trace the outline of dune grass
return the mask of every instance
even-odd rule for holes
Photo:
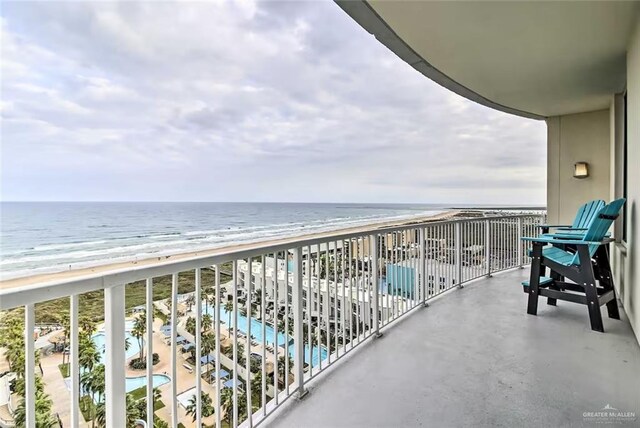
[[[69,298],[65,297],[35,304],[36,323],[59,323],[65,314],[69,314]],[[104,320],[104,291],[100,290],[85,293],[80,295],[79,304],[79,314],[81,318],[86,316],[98,322]],[[125,302],[127,310],[137,306],[144,305],[146,300],[146,286],[145,281],[138,281],[126,285],[125,292]],[[153,301],[169,298],[171,294],[172,284],[172,279],[171,275],[153,278]],[[193,292],[195,288],[195,271],[186,271],[178,274],[178,294]],[[215,289],[215,275],[212,269],[202,269],[202,288],[211,290]],[[16,308],[5,313],[3,317],[23,317],[24,308]],[[221,284],[228,281],[232,278],[225,273],[221,273]],[[231,266],[224,264],[221,271],[231,271]]]

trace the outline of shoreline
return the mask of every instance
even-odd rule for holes
[[[409,225],[429,221],[436,221],[451,218],[462,212],[462,210],[450,210],[437,214],[433,214],[398,220],[376,221],[369,223],[351,227],[275,239],[270,239],[240,244],[234,244],[213,249],[194,251],[144,259],[102,264],[94,266],[34,275],[8,279],[0,281],[0,291],[12,288],[51,282],[75,279],[85,276],[100,274],[105,274],[130,268],[149,267],[171,261],[178,261],[185,260],[195,257],[205,257],[235,251],[248,249],[267,244],[281,244],[306,239],[324,238],[339,234],[363,232],[369,230],[373,227],[378,228]]]

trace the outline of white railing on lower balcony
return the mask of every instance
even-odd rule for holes
[[[2,290],[0,294],[0,310],[24,310],[24,369],[15,370],[24,383],[25,426],[35,427],[40,372],[35,370],[34,327],[42,303],[53,299],[69,308],[69,323],[64,330],[69,342],[69,393],[50,398],[68,411],[65,417],[71,426],[84,426],[86,413],[102,425],[118,427],[138,424],[153,427],[160,418],[175,428],[180,422],[238,426],[256,426],[293,394],[304,395],[309,382],[364,341],[379,334],[381,329],[437,296],[469,281],[530,263],[520,236],[535,236],[545,214],[527,214],[438,221],[350,233],[264,245],[209,256],[126,269],[88,277]],[[137,356],[125,351],[127,341],[140,342],[146,357],[144,400],[126,396],[131,390],[127,362]],[[104,292],[104,312],[90,314],[82,305],[83,294]],[[83,355],[88,337],[102,354],[92,360]],[[104,323],[104,336],[83,318],[89,314]],[[153,387],[156,377],[165,381],[156,394]],[[153,369],[154,353],[161,359],[157,366],[169,369]],[[100,347],[104,338],[104,354]]]

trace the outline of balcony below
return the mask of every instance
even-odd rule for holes
[[[508,272],[474,282],[434,301],[425,309],[418,308],[398,325],[386,329],[382,338],[369,341],[318,379],[308,385],[310,393],[305,399],[286,404],[275,417],[269,419],[271,427],[403,427],[426,426],[450,427],[479,426],[583,426],[587,421],[584,412],[598,412],[608,405],[622,412],[633,412],[640,418],[640,350],[623,309],[620,321],[608,319],[603,309],[606,334],[591,331],[585,306],[561,301],[556,308],[540,302],[537,316],[526,315],[526,297],[519,284],[529,273],[528,268]],[[625,423],[634,427],[640,419]]]

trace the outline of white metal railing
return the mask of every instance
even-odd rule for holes
[[[79,308],[80,294],[104,290],[105,373],[103,398],[107,426],[126,426],[128,418],[145,419],[150,428],[160,412],[173,428],[191,413],[198,427],[202,421],[220,427],[223,419],[232,426],[256,426],[292,395],[305,395],[306,384],[364,341],[379,334],[381,329],[441,294],[470,281],[529,263],[529,259],[520,237],[537,235],[537,226],[545,221],[543,212],[503,216],[428,222],[397,227],[373,228],[363,232],[338,233],[322,238],[302,238],[284,243],[260,245],[208,256],[120,270],[80,278],[0,290],[0,310],[24,307],[26,426],[35,426],[35,397],[37,388],[33,339],[38,303],[54,299],[70,299],[70,395],[51,398],[67,402],[71,427],[84,425],[79,403],[86,394],[96,403],[95,392],[81,381],[87,368],[80,365],[80,337]],[[143,348],[146,352],[146,405],[127,415],[126,353],[125,290],[137,281],[145,281],[145,314],[166,311],[168,328],[154,328],[152,316],[147,316]],[[165,411],[155,409],[153,353],[170,362],[169,382],[159,388]],[[161,305],[154,301],[154,292],[170,275],[171,292]],[[181,352],[186,348],[178,336],[194,337],[192,354]],[[192,287],[193,298],[178,299],[179,286]],[[195,317],[195,327],[189,327],[189,316]],[[202,358],[211,355],[213,363]],[[169,334],[163,343],[163,331]],[[182,358],[190,354],[193,361]],[[195,412],[188,406],[193,401]]]

